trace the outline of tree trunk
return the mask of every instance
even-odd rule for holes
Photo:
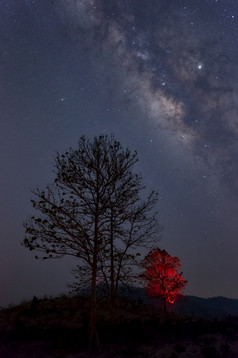
[[[112,322],[114,321],[115,313],[115,295],[112,293],[111,293],[109,305],[110,313],[110,321]]]
[[[95,211],[94,235],[93,257],[92,268],[91,294],[90,311],[89,337],[89,351],[97,351],[97,353],[100,349],[99,345],[99,341],[96,324],[97,322],[97,294],[96,290],[97,280],[98,258],[98,203],[98,188],[99,186],[98,181],[99,181],[97,176],[97,199]]]
[[[163,300],[163,305],[165,314],[167,312],[167,308],[166,295],[164,295]]]
[[[92,352],[97,352],[100,350],[99,341],[96,324],[97,320],[97,316],[96,287],[96,272],[97,274],[95,267],[93,268],[92,277],[91,291],[90,310],[90,314],[89,333],[89,351]]]
[[[113,215],[111,212],[111,219],[110,238],[110,293],[109,302],[110,316],[110,320],[113,321],[114,317],[115,296],[115,289],[114,264],[114,254],[113,243],[114,239],[113,234]]]

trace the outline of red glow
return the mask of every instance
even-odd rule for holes
[[[172,299],[168,299],[168,300],[170,304],[174,304],[175,302],[176,301]]]
[[[141,276],[146,284],[146,291],[149,297],[159,297],[163,298],[164,304],[164,308],[166,311],[166,306],[168,303],[173,304],[175,301],[177,296],[185,286],[187,281],[186,282],[182,276],[182,273],[178,273],[178,270],[181,266],[180,262],[178,257],[172,257],[164,250],[154,249],[146,256],[142,264],[142,267],[145,268],[145,272]]]

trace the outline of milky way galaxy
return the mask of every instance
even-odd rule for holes
[[[62,0],[61,5],[65,10],[65,27],[72,21],[75,28],[82,33],[85,41],[91,41],[92,48],[97,48],[101,55],[110,58],[116,71],[123,77],[124,89],[124,96],[134,105],[138,107],[144,112],[146,125],[151,125],[159,131],[164,128],[171,132],[171,136],[196,155],[203,158],[213,166],[209,168],[219,175],[221,181],[225,181],[236,190],[236,172],[237,168],[232,156],[236,153],[237,119],[237,91],[236,87],[237,67],[237,53],[236,49],[237,41],[237,5],[232,1],[194,1],[192,5],[185,1],[146,1],[119,1],[109,5],[107,1],[75,1],[69,2]]]

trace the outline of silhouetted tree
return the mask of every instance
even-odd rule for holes
[[[149,253],[144,259],[141,265],[145,270],[140,276],[144,280],[145,284],[146,292],[149,297],[156,298],[162,298],[163,302],[164,310],[166,312],[168,303],[174,303],[177,295],[184,289],[187,282],[182,276],[182,272],[179,273],[178,270],[181,266],[179,258],[170,256],[167,252],[168,251],[157,248],[149,252]]]
[[[152,211],[157,200],[157,196],[153,191],[144,201],[140,199],[139,193],[143,188],[140,183],[142,179],[135,175],[135,182],[123,181],[118,185],[117,189],[110,198],[107,212],[108,218],[108,225],[105,229],[106,249],[98,255],[98,289],[108,296],[111,315],[112,319],[114,309],[115,299],[118,294],[118,290],[124,286],[125,288],[134,283],[137,277],[134,272],[133,266],[138,266],[138,257],[140,257],[140,249],[151,249],[158,240],[158,234],[161,229],[156,218],[158,213]],[[78,292],[83,287],[87,287],[90,281],[90,267],[79,266],[72,271],[77,281],[70,285],[72,290]]]
[[[55,171],[56,177],[54,183],[48,186],[43,190],[36,189],[33,193],[36,197],[32,201],[32,205],[41,215],[33,216],[24,224],[26,233],[23,245],[31,250],[36,250],[44,253],[43,259],[61,257],[65,255],[70,255],[80,259],[80,268],[82,273],[81,278],[85,277],[90,285],[91,292],[90,329],[90,346],[98,342],[96,327],[96,312],[97,284],[103,281],[110,285],[110,294],[113,298],[115,294],[115,288],[122,276],[129,261],[136,259],[132,252],[136,247],[148,246],[156,240],[155,234],[159,231],[156,212],[150,213],[157,200],[157,194],[153,192],[143,201],[140,196],[140,192],[144,188],[141,183],[141,177],[131,171],[137,160],[137,152],[131,154],[128,149],[123,150],[119,142],[114,140],[114,137],[102,136],[97,137],[91,142],[82,135],[77,150],[70,150],[63,155],[57,154],[55,162]]]
[[[132,282],[135,276],[133,270],[133,265],[137,265],[137,259],[140,254],[140,249],[151,249],[158,239],[158,234],[160,228],[156,219],[157,215],[153,210],[157,200],[157,194],[153,192],[148,196],[146,200],[141,200],[140,195],[140,191],[145,188],[141,184],[141,178],[135,175],[134,182],[127,181],[115,190],[110,198],[108,213],[110,221],[108,229],[109,236],[108,241],[109,254],[106,261],[104,256],[100,261],[100,266],[104,281],[109,289],[110,305],[112,315],[113,311],[115,298],[118,292],[119,286],[127,285]]]

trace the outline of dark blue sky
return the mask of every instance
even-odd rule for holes
[[[113,134],[125,146],[137,151],[140,160],[137,170],[141,173],[148,188],[158,190],[160,198],[159,205],[160,221],[164,228],[160,245],[171,254],[180,257],[185,278],[189,281],[185,293],[207,297],[219,295],[238,298],[237,276],[238,272],[237,258],[238,160],[238,4],[236,0],[123,0],[56,0],[8,0],[0,2],[0,109],[0,162],[1,166],[0,185],[1,190],[0,201],[1,222],[0,227],[1,250],[0,255],[0,306],[37,295],[67,292],[67,284],[72,278],[70,271],[77,262],[71,259],[42,262],[34,259],[34,254],[19,245],[24,237],[23,222],[32,212],[30,201],[32,195],[29,189],[42,188],[53,180],[53,165],[55,154],[76,146],[80,135]]]

